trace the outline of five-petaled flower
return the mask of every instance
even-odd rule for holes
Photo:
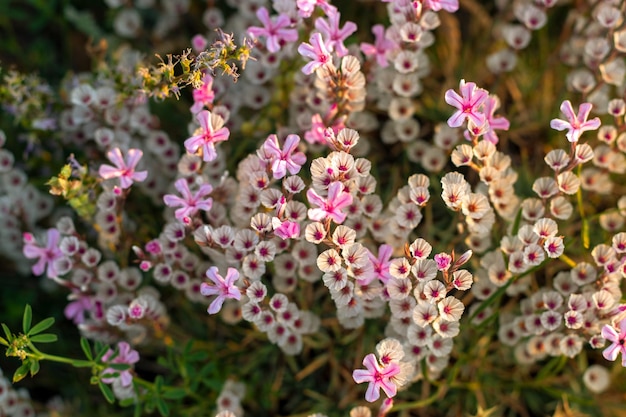
[[[485,121],[485,116],[480,110],[480,106],[484,103],[488,96],[488,92],[482,88],[477,88],[476,84],[472,82],[466,83],[465,80],[460,80],[460,87],[461,95],[450,89],[446,91],[444,99],[449,104],[459,109],[446,121],[450,127],[460,127],[465,120],[470,120],[477,126],[482,126]]]
[[[386,57],[390,50],[393,50],[398,45],[393,41],[386,38],[384,25],[379,24],[372,26],[372,32],[375,36],[375,40],[374,44],[365,43],[361,43],[360,46],[361,51],[367,56],[375,56],[378,65],[383,68],[388,66],[388,62]]]
[[[194,89],[192,95],[193,95],[194,103],[190,109],[192,113],[196,114],[206,106],[212,104],[215,98],[215,93],[213,90],[213,78],[210,74],[206,73],[202,79],[202,85],[198,88]]]
[[[310,202],[318,206],[319,208],[308,209],[308,214],[309,218],[316,221],[321,221],[327,218],[331,218],[335,223],[340,224],[344,221],[347,215],[341,211],[344,208],[349,206],[352,204],[353,198],[349,192],[344,191],[344,186],[339,180],[331,183],[328,189],[328,194],[327,198],[322,197],[315,192],[312,188],[307,191],[307,197]]]
[[[147,171],[135,171],[137,165],[143,154],[143,152],[139,149],[129,149],[127,153],[126,162],[124,159],[121,150],[118,148],[114,148],[107,153],[107,157],[115,166],[108,165],[104,164],[99,167],[99,175],[104,179],[120,178],[121,189],[128,189],[135,181],[140,182],[144,181],[148,175]]]
[[[32,268],[32,272],[36,275],[42,275],[45,269],[47,277],[52,278],[57,277],[57,272],[53,261],[63,257],[63,253],[58,246],[60,238],[60,234],[58,230],[53,228],[47,230],[47,237],[45,247],[38,246],[36,241],[33,235],[29,233],[23,233],[23,243],[24,241],[23,252],[25,257],[31,259],[38,258],[37,263]]]
[[[189,153],[195,153],[200,151],[205,162],[213,161],[217,156],[215,148],[215,143],[228,140],[230,131],[224,125],[224,119],[219,115],[211,112],[207,110],[203,110],[196,115],[197,119],[200,125],[200,127],[193,136],[184,141],[184,145]]]
[[[240,300],[241,296],[241,291],[235,284],[239,277],[239,272],[236,268],[228,267],[226,278],[220,275],[217,267],[213,266],[207,270],[206,275],[215,285],[211,285],[203,282],[201,285],[201,294],[205,296],[217,295],[217,296],[211,303],[207,310],[209,314],[215,314],[219,312],[225,300],[230,299]]]
[[[390,261],[393,251],[393,247],[387,244],[384,244],[379,247],[378,256],[375,256],[372,252],[368,252],[368,257],[373,266],[376,276],[379,280],[385,284],[391,279],[390,269],[391,261]]]
[[[561,112],[565,115],[568,120],[556,119],[552,119],[550,123],[550,127],[558,131],[569,130],[566,134],[568,141],[573,143],[577,142],[584,131],[595,130],[599,128],[601,124],[600,119],[597,117],[591,120],[587,120],[592,107],[592,103],[582,103],[579,107],[578,114],[575,114],[571,103],[569,100],[564,100],[560,107]]]
[[[499,139],[494,130],[508,130],[510,126],[510,122],[504,117],[496,117],[494,114],[500,104],[498,97],[494,95],[487,98],[484,104],[484,112],[488,126],[487,127],[487,131],[483,134],[484,139],[494,144],[498,144]]]
[[[339,29],[340,19],[340,13],[334,9],[328,12],[328,22],[323,18],[316,19],[315,24],[316,29],[321,33],[326,40],[326,43],[330,49],[334,50],[338,57],[342,57],[348,54],[348,50],[344,44],[345,39],[357,30],[357,25],[353,22],[349,21],[344,24],[343,28]]]
[[[295,42],[298,38],[298,33],[297,29],[288,27],[292,26],[291,19],[285,14],[280,14],[275,19],[271,19],[267,8],[262,7],[257,10],[256,15],[263,25],[263,27],[252,26],[248,28],[248,32],[255,37],[265,37],[267,50],[272,53],[278,52],[283,45],[288,42]]]
[[[363,360],[363,365],[367,368],[366,370],[360,369],[353,371],[353,378],[356,383],[368,382],[369,384],[366,392],[365,399],[369,402],[375,402],[380,396],[380,389],[382,389],[389,398],[394,397],[397,392],[397,387],[391,379],[402,371],[398,363],[391,362],[381,367],[374,354],[370,353]]]
[[[103,363],[117,364],[124,364],[129,365],[129,368],[124,370],[120,370],[110,367],[106,368],[102,372],[103,377],[100,379],[105,383],[113,383],[119,378],[122,387],[127,387],[131,385],[133,376],[132,375],[130,365],[132,365],[139,361],[139,355],[137,351],[131,348],[127,342],[122,341],[118,343],[117,352],[117,356],[111,348],[103,355],[102,360]],[[103,375],[111,375],[114,374],[118,374],[117,377]]]
[[[195,193],[192,193],[186,178],[180,178],[174,184],[176,188],[180,193],[182,197],[171,194],[166,194],[163,198],[165,204],[170,207],[176,207],[181,206],[175,212],[175,217],[180,221],[184,223],[188,223],[190,217],[196,214],[198,210],[209,211],[212,206],[212,198],[206,197],[212,192],[213,188],[210,184],[206,183],[201,185]]]
[[[293,134],[288,135],[286,139],[282,150],[281,151],[277,136],[273,134],[266,139],[263,145],[263,158],[268,158],[271,163],[271,167],[274,179],[279,179],[285,176],[287,171],[293,175],[297,174],[300,170],[302,165],[306,162],[306,155],[302,152],[295,152],[300,141],[300,136]]]
[[[459,0],[426,0],[425,3],[427,7],[434,11],[438,11],[442,9],[448,12],[452,13],[456,12],[459,8]]]
[[[310,43],[302,43],[298,48],[298,52],[303,56],[311,59],[312,61],[308,63],[302,68],[302,72],[308,75],[314,72],[318,68],[331,61],[331,53],[324,42],[321,34],[317,32],[311,35],[310,39]]]
[[[603,353],[604,358],[611,361],[615,361],[620,351],[622,355],[622,366],[626,368],[626,318],[620,321],[619,326],[619,332],[611,325],[604,325],[601,332],[602,337],[611,342],[611,345],[604,350]]]

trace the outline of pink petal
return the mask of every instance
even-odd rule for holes
[[[239,278],[239,272],[236,268],[229,267],[227,271],[227,274],[224,280],[226,285],[231,286],[233,285],[235,281]]]
[[[608,360],[611,361],[615,361],[620,351],[620,346],[616,343],[615,343],[606,348],[603,352],[603,357]]]
[[[577,119],[577,115],[575,114],[570,101],[568,100],[564,100],[560,107],[561,112],[566,116],[566,118],[570,121],[572,121]]]
[[[142,182],[147,178],[148,174],[148,172],[146,171],[137,171],[139,172],[134,172],[132,176],[132,180],[136,182]]]
[[[121,175],[122,171],[118,168],[114,167],[110,165],[101,165],[98,172],[99,176],[103,178],[104,179],[108,179],[115,178]]]
[[[213,302],[212,302],[207,310],[209,314],[215,314],[219,312],[225,300],[226,299],[222,296],[217,296]]]
[[[319,207],[323,207],[325,204],[325,200],[320,196],[311,188],[306,193],[308,201],[313,204],[314,204]]]
[[[552,119],[550,123],[550,127],[553,129],[560,131],[571,128],[571,124],[561,119]]]
[[[452,89],[448,89],[444,95],[444,99],[447,104],[451,105],[460,109],[463,107],[463,100],[461,96]]]
[[[107,157],[116,167],[121,168],[125,168],[125,165],[121,151],[119,148],[114,148],[107,153]]]
[[[358,384],[365,382],[370,382],[374,380],[374,376],[373,375],[370,371],[362,369],[357,369],[359,370],[354,370],[352,375],[355,382]]]
[[[616,330],[613,326],[609,325],[604,325],[601,331],[601,334],[603,338],[610,341],[615,343],[619,340],[619,336]]]
[[[137,149],[129,149],[127,153],[127,162],[126,167],[129,169],[134,169],[144,153],[141,150]]]
[[[375,382],[371,382],[368,386],[367,390],[366,391],[365,399],[369,402],[374,402],[379,399],[380,395],[380,389],[379,384]]]

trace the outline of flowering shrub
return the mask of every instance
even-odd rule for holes
[[[43,276],[42,287],[68,296],[62,313],[81,333],[78,355],[44,353],[38,344],[57,341],[51,317],[31,327],[32,307],[24,309],[21,333],[6,318],[0,343],[22,363],[13,373],[14,384],[54,362],[91,370],[91,382],[113,406],[141,414],[239,416],[246,414],[319,416],[422,415],[618,415],[624,394],[622,367],[626,366],[626,306],[622,293],[626,267],[626,204],[622,183],[626,168],[626,32],[623,0],[560,2],[549,0],[477,2],[470,0],[397,0],[337,2],[326,0],[231,0],[218,7],[214,2],[105,0],[112,35],[88,18],[89,12],[68,7],[66,14],[83,32],[104,38],[91,71],[69,74],[58,84],[4,67],[0,98],[8,122],[0,136],[0,255],[14,274]],[[32,415],[42,407],[15,391],[0,373],[0,415]],[[140,54],[175,45],[181,50],[153,60]],[[76,416],[70,400],[53,412]]]

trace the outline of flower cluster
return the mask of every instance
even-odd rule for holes
[[[600,364],[619,359],[626,368],[626,305],[622,299],[626,270],[626,199],[622,185],[626,167],[626,104],[624,94],[626,39],[622,1],[579,2],[576,8],[551,0],[496,1],[493,8],[450,0],[384,0],[370,4],[380,17],[375,24],[326,0],[228,0],[222,8],[179,0],[164,2],[106,0],[115,34],[136,44],[184,34],[185,52],[149,68],[130,45],[101,60],[91,73],[66,76],[57,99],[35,80],[4,78],[0,101],[29,134],[0,134],[0,255],[15,263],[16,270],[46,277],[69,294],[64,313],[96,347],[97,361],[81,341],[102,391],[141,411],[168,414],[167,399],[183,407],[213,408],[218,417],[242,416],[247,405],[258,414],[307,414],[310,399],[329,398],[319,417],[335,406],[355,417],[372,415],[364,404],[380,401],[378,415],[418,406],[446,407],[460,397],[446,394],[460,389],[481,411],[491,404],[510,404],[509,389],[547,388],[541,404],[552,403],[551,393],[573,389],[582,399],[610,389],[621,363],[611,373]],[[536,40],[541,51],[556,42],[542,29],[551,18],[565,27],[554,54],[571,70],[543,61],[545,76],[534,78],[529,52]],[[49,183],[52,194],[64,197],[78,216],[35,188],[33,177],[48,172],[39,163],[60,155],[70,162]],[[0,376],[0,415],[29,415],[33,410],[20,402]],[[159,354],[154,385],[140,378],[143,367],[134,368],[144,347],[146,361]],[[201,17],[201,33],[187,34],[182,28],[197,15]],[[468,46],[465,38],[488,31],[494,39]],[[259,399],[251,400],[242,379],[260,384]],[[547,414],[530,403],[516,406],[522,415]],[[290,397],[302,380],[308,388],[295,399]],[[581,378],[586,388],[567,386],[572,377]],[[28,89],[45,110],[26,102]],[[233,61],[242,61],[239,81],[227,75],[238,73]],[[176,104],[148,100],[180,97]],[[249,375],[252,369],[268,370],[268,375]],[[191,85],[187,96],[179,88]]]

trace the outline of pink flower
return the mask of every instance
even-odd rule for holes
[[[300,227],[299,223],[290,221],[282,221],[277,217],[272,217],[272,225],[274,232],[274,234],[283,240],[290,239],[294,239],[299,237],[300,233]]]
[[[175,211],[175,217],[183,223],[187,223],[190,217],[194,216],[199,210],[208,211],[212,208],[212,198],[203,198],[210,194],[213,190],[212,186],[207,183],[201,185],[194,195],[189,188],[188,181],[184,178],[180,178],[174,184],[176,188],[180,193],[182,198],[172,194],[168,194],[163,197],[165,204],[170,207],[175,207],[180,206],[180,208]]]
[[[265,37],[267,50],[273,53],[277,52],[288,42],[295,42],[298,38],[298,33],[295,28],[287,29],[288,27],[292,25],[290,18],[285,14],[281,14],[274,20],[270,19],[269,13],[266,7],[262,7],[257,10],[256,15],[263,25],[262,27],[253,26],[248,28],[248,32],[255,37]]]
[[[203,110],[196,115],[197,119],[200,125],[199,132],[193,136],[184,141],[184,145],[188,152],[195,153],[200,150],[205,162],[214,160],[217,156],[215,149],[215,143],[228,140],[229,134],[229,130],[223,126],[224,122],[222,117],[207,110]]]
[[[117,349],[117,356],[114,351],[110,349],[106,352],[102,358],[102,362],[113,364],[123,364],[132,365],[139,361],[139,355],[137,351],[132,349],[127,342],[119,342]],[[113,383],[118,378],[119,378],[123,387],[127,387],[131,385],[132,381],[132,376],[131,369],[119,370],[110,367],[103,370],[101,374],[110,374],[117,373],[120,375],[116,378],[110,377],[101,378],[104,383]]]
[[[485,101],[483,110],[485,115],[488,126],[487,131],[483,134],[484,139],[494,144],[498,143],[499,139],[497,135],[494,131],[495,129],[500,130],[508,130],[510,126],[509,121],[503,117],[495,117],[494,114],[500,104],[498,97],[494,95],[488,97]]]
[[[196,52],[200,52],[206,49],[208,42],[207,38],[200,34],[196,34],[191,40],[192,47],[195,53]]]
[[[343,183],[336,181],[331,183],[328,189],[328,197],[324,198],[318,195],[312,188],[307,191],[307,197],[310,203],[317,205],[320,208],[308,209],[308,217],[313,220],[320,221],[329,217],[338,224],[342,223],[347,215],[340,210],[352,204],[353,196],[348,192],[345,193]]]
[[[148,174],[147,171],[141,171],[135,172],[136,167],[143,154],[142,150],[136,149],[129,149],[127,153],[126,161],[124,161],[121,150],[118,148],[114,148],[107,153],[107,157],[115,166],[108,165],[104,164],[99,167],[99,175],[104,179],[120,178],[121,189],[127,189],[132,185],[134,181],[141,182],[145,180]]]
[[[550,127],[556,130],[561,131],[568,129],[566,136],[569,142],[576,143],[584,131],[593,130],[598,129],[601,123],[598,117],[588,121],[587,120],[592,107],[592,103],[582,103],[579,107],[578,116],[574,113],[571,102],[569,100],[565,100],[560,107],[561,112],[567,117],[567,121],[560,119],[552,119],[550,123]]]
[[[380,281],[386,284],[391,278],[389,270],[391,262],[390,261],[392,254],[393,249],[390,245],[384,244],[380,246],[377,257],[370,252],[369,251],[368,256],[373,266],[376,275]]]
[[[615,361],[620,351],[622,355],[622,366],[626,368],[626,319],[622,319],[619,324],[620,329],[619,334],[613,326],[609,325],[604,325],[601,332],[602,337],[611,342],[611,345],[604,350],[603,353],[604,358],[611,361]]]
[[[441,252],[443,253],[435,254],[434,259],[437,265],[437,269],[441,271],[445,271],[449,269],[450,266],[452,261],[452,257],[449,254]]]
[[[37,263],[31,268],[34,275],[42,275],[45,269],[46,270],[46,274],[49,278],[53,278],[57,277],[57,272],[54,266],[54,261],[64,256],[58,245],[60,238],[60,232],[56,229],[52,228],[47,231],[46,247],[39,247],[32,234],[28,233],[23,233],[23,238],[24,244],[23,249],[23,253],[26,258],[33,259],[38,258]]]
[[[271,163],[271,167],[274,179],[279,179],[285,176],[287,171],[293,175],[297,174],[300,170],[302,165],[306,162],[306,155],[302,152],[294,152],[297,148],[300,141],[300,136],[293,134],[288,135],[282,150],[280,148],[277,136],[273,134],[266,139],[263,145],[263,152],[264,158],[268,158]]]
[[[318,6],[326,13],[335,8],[329,4],[328,5],[328,0],[297,0],[296,3],[298,11],[299,16],[306,18],[310,17],[314,11],[315,7]]]
[[[459,0],[425,0],[425,5],[429,8],[434,11],[438,11],[442,9],[448,12],[452,13],[456,12],[459,8]]]
[[[377,61],[378,65],[384,68],[388,66],[388,63],[386,57],[387,52],[393,49],[397,46],[396,43],[391,40],[386,38],[384,25],[378,24],[372,27],[372,32],[375,36],[375,42],[373,45],[368,43],[361,43],[360,48],[363,53],[367,56],[375,56]]]
[[[353,378],[356,383],[368,382],[369,384],[366,392],[365,399],[369,402],[375,402],[380,396],[380,389],[382,389],[388,397],[394,397],[397,392],[397,388],[391,378],[399,374],[401,370],[400,366],[396,362],[391,362],[385,366],[381,367],[373,353],[366,355],[362,363],[368,369],[364,370],[360,369],[353,371]]]
[[[241,296],[241,292],[235,283],[239,277],[239,272],[237,269],[230,267],[228,268],[226,277],[224,279],[219,273],[218,268],[214,266],[208,269],[206,273],[207,277],[213,281],[214,285],[202,282],[200,291],[203,296],[217,295],[217,296],[211,303],[208,309],[208,314],[215,314],[219,312],[225,300],[230,299],[240,300]]]
[[[342,57],[348,54],[348,50],[344,45],[345,39],[357,30],[357,25],[353,22],[349,21],[345,23],[342,29],[339,28],[340,20],[340,13],[335,10],[333,10],[328,13],[328,22],[323,18],[316,19],[315,24],[315,28],[322,34],[326,41],[327,46],[335,51],[338,57]]]
[[[76,299],[67,305],[64,310],[64,314],[66,318],[72,320],[76,324],[80,324],[84,322],[85,318],[85,313],[91,310],[93,306],[91,296],[83,294],[76,292],[75,295]]]
[[[445,94],[445,102],[459,109],[446,121],[450,127],[460,127],[465,120],[470,120],[477,126],[482,126],[485,121],[485,115],[479,111],[480,106],[484,103],[488,96],[488,91],[476,87],[476,84],[472,82],[466,83],[465,80],[460,80],[460,89],[462,96],[451,89],[447,90]]]
[[[310,40],[310,44],[303,42],[298,48],[298,52],[303,56],[313,60],[303,67],[302,72],[306,74],[311,74],[317,69],[331,60],[331,53],[324,42],[321,34],[316,32],[311,35]]]
[[[215,96],[213,89],[213,78],[210,74],[206,73],[203,77],[202,82],[204,83],[199,88],[193,90],[194,105],[190,108],[191,112],[195,114],[201,110],[206,106],[213,103]]]
[[[306,141],[312,144],[316,143],[325,144],[326,142],[325,134],[326,128],[322,118],[320,114],[316,112],[311,118],[311,128],[305,132],[304,137]]]

